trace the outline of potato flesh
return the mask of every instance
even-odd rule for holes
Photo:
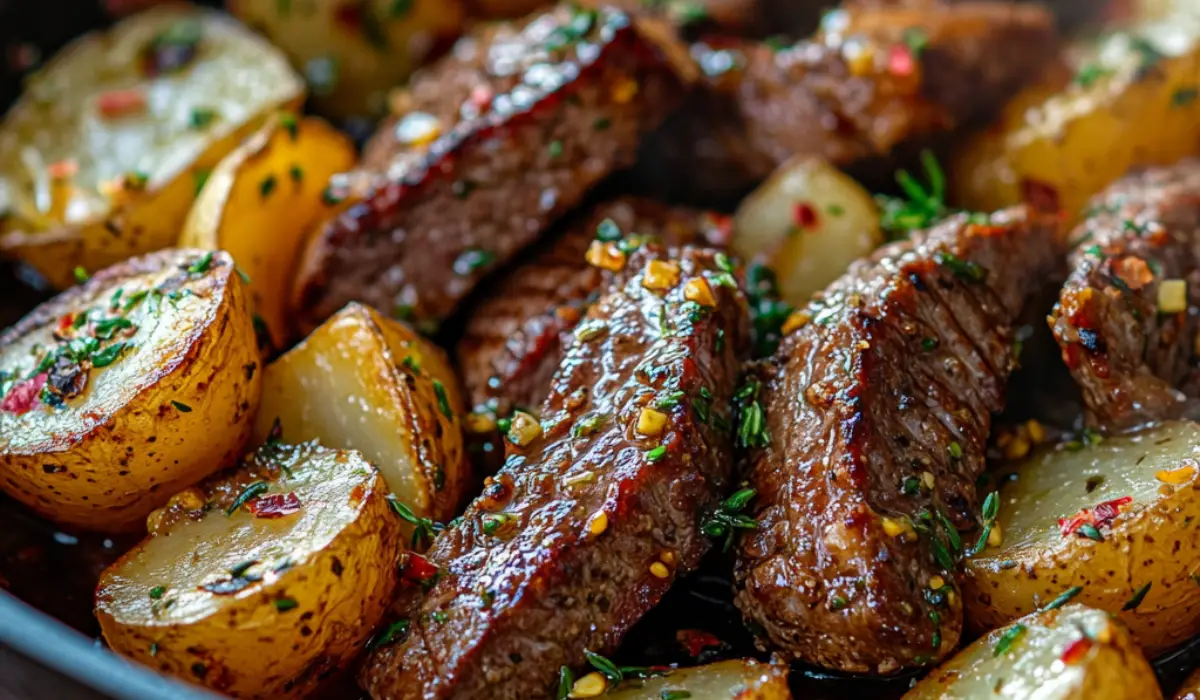
[[[842,274],[853,260],[868,254],[883,241],[878,210],[871,196],[850,177],[820,159],[798,156],[783,165],[741,204],[735,216],[735,232],[731,245],[733,250],[747,260],[761,260],[776,272],[781,295],[796,307],[806,304],[811,296]]]
[[[611,700],[660,700],[672,691],[690,692],[690,698],[710,700],[790,700],[791,696],[787,682],[788,671],[785,666],[768,664],[748,659],[725,661],[703,666],[674,670],[663,676],[639,680],[629,680],[602,696]]]
[[[258,439],[265,439],[277,418],[287,440],[317,440],[327,446],[356,449],[377,467],[393,493],[419,515],[448,520],[459,498],[455,493],[464,468],[458,416],[462,416],[462,401],[455,388],[456,380],[440,350],[411,333],[401,334],[384,330],[391,322],[355,303],[333,317],[265,370],[263,400],[256,429]],[[454,418],[439,438],[432,427],[412,419],[441,409],[431,405],[430,387],[408,383],[407,369],[400,366],[407,357],[427,376],[440,377]],[[444,470],[444,492],[451,497],[441,499],[424,456],[444,451],[436,466]]]
[[[1140,700],[1157,696],[1158,691],[1152,670],[1127,635],[1106,613],[1072,604],[1060,610],[1030,615],[1019,622],[1026,628],[1000,654],[995,652],[1010,628],[999,629],[980,639],[934,671],[904,696],[904,700],[977,700],[981,698],[1010,698],[1024,700]],[[1063,662],[1064,654],[1074,644],[1080,655],[1068,657],[1072,663]]]
[[[312,554],[322,551],[358,515],[361,499],[353,498],[354,491],[368,489],[377,475],[359,455],[331,450],[316,450],[289,464],[290,474],[282,473],[263,495],[296,493],[301,506],[296,514],[276,519],[256,518],[244,506],[228,516],[224,507],[211,508],[198,519],[183,517],[146,540],[119,569],[102,583],[110,602],[104,606],[118,623],[138,625],[171,625],[203,618],[238,600],[251,598],[280,579],[292,567],[303,566]],[[251,574],[266,574],[264,579],[230,595],[216,595],[200,587],[205,584],[230,579],[230,570],[249,561],[262,562],[247,571]],[[255,480],[232,476],[230,492],[237,494]],[[148,592],[159,586],[166,591],[156,599]],[[289,566],[277,574],[271,572],[285,563]]]

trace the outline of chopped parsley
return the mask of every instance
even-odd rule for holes
[[[189,274],[202,274],[208,271],[211,265],[213,259],[214,253],[213,251],[209,251],[199,259],[187,267],[186,270]]]
[[[285,597],[274,600],[274,606],[278,612],[285,612],[298,607],[297,601],[291,598]]]
[[[388,497],[390,505],[400,518],[414,526],[414,531],[412,537],[412,547],[416,548],[422,543],[429,544],[432,540],[434,535],[441,532],[444,528],[442,524],[436,522],[429,518],[417,516],[407,505],[399,501],[393,495]]]
[[[176,400],[171,400],[172,406],[180,412],[183,413],[190,413],[193,409],[188,405],[183,403]]]
[[[195,107],[191,109],[189,116],[189,128],[197,130],[207,127],[217,116],[216,111],[210,108],[202,107]]]
[[[404,639],[409,631],[410,623],[408,619],[402,619],[388,625],[381,633],[367,644],[367,649],[372,650],[395,643]]]
[[[735,531],[739,529],[757,529],[757,521],[742,512],[757,493],[754,488],[742,488],[720,503],[712,514],[704,518],[701,524],[701,530],[708,536],[714,538],[725,538],[723,551],[727,551],[731,545]]]
[[[449,403],[445,388],[441,381],[434,379],[432,383],[437,400],[439,410],[447,419],[454,419],[454,413]]]
[[[1017,623],[1004,632],[993,647],[993,656],[998,657],[1007,652],[1018,640],[1025,632],[1027,628],[1023,623]]]

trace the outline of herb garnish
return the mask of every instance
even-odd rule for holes
[[[189,274],[203,274],[209,270],[215,252],[209,250],[205,255],[187,267],[186,270]]]
[[[298,607],[298,603],[294,599],[285,597],[274,600],[274,606],[278,612],[285,612]]]
[[[1134,610],[1140,606],[1146,596],[1152,585],[1152,582],[1147,582],[1144,586],[1140,587],[1126,603],[1122,606],[1121,610],[1124,612]]]
[[[428,543],[432,541],[434,535],[441,532],[444,528],[442,524],[436,522],[429,518],[417,516],[408,506],[390,495],[388,499],[394,511],[404,520],[414,526],[412,541],[413,548],[417,548],[420,543]]]
[[[162,586],[156,586],[149,591],[149,597],[154,600],[158,600],[162,598],[166,591],[166,588]]]
[[[556,700],[567,700],[570,694],[575,681],[573,673],[569,667],[564,665],[560,667],[559,676],[559,680],[556,695]]]
[[[438,405],[440,411],[447,419],[454,419],[454,413],[449,403],[444,385],[441,381],[434,379],[432,382]]]
[[[702,520],[701,529],[707,536],[714,538],[725,537],[723,551],[727,551],[731,545],[735,530],[740,529],[756,529],[757,521],[742,512],[757,493],[754,488],[742,488],[720,503],[714,512]]]
[[[972,548],[968,552],[968,556],[974,556],[980,553],[986,545],[992,529],[998,516],[999,500],[997,492],[993,491],[986,497],[982,507],[982,518],[983,526],[980,533],[980,537]]]
[[[193,409],[188,405],[181,402],[175,400],[171,400],[172,406],[182,413],[190,413]]]
[[[1083,586],[1075,586],[1068,589],[1062,593],[1045,606],[1038,611],[1043,612],[1054,610],[1064,605],[1079,594],[1083,590]]]
[[[1012,646],[1025,632],[1027,628],[1023,623],[1016,623],[1001,636],[993,648],[993,656],[998,657],[1008,651]]]
[[[757,379],[749,378],[734,395],[734,402],[737,409],[737,420],[738,426],[736,439],[737,445],[743,448],[766,447],[770,442],[770,435],[766,425],[765,414],[758,397],[761,385]]]
[[[257,481],[248,485],[237,497],[232,504],[226,511],[227,516],[231,516],[246,503],[254,498],[266,493],[269,489],[269,484],[264,481]]]
[[[925,149],[919,156],[929,184],[924,186],[906,170],[899,170],[896,174],[896,179],[908,199],[877,195],[881,210],[881,226],[894,237],[903,237],[913,230],[924,228],[936,222],[948,213],[945,203],[946,185],[945,175],[933,154]]]
[[[405,619],[401,619],[388,625],[378,636],[370,641],[367,645],[367,650],[374,650],[381,647],[386,646],[401,640],[407,635],[410,624],[409,620]]]

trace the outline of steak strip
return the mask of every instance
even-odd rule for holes
[[[1012,324],[1024,302],[1056,267],[1056,221],[1017,207],[990,216],[959,214],[907,241],[886,245],[870,258],[858,261],[789,325],[807,323],[786,337],[774,357],[756,369],[762,385],[757,399],[766,416],[761,431],[747,430],[747,416],[761,415],[756,408],[744,413],[740,432],[753,447],[745,474],[757,494],[757,529],[742,537],[735,575],[736,605],[762,629],[762,642],[796,659],[843,671],[888,673],[934,661],[955,649],[961,633],[961,602],[953,590],[953,558],[963,550],[958,532],[976,525],[976,479],[983,471],[991,413],[1003,408],[1005,382],[1016,361]]]
[[[1181,417],[1200,393],[1200,378],[1197,374],[1197,346],[1200,317],[1194,302],[1200,298],[1200,160],[1188,159],[1173,167],[1147,169],[1121,179],[1091,201],[1086,220],[1071,234],[1076,244],[1070,258],[1071,271],[1049,321],[1063,358],[1082,391],[1089,421],[1098,428],[1127,429],[1147,422]]]
[[[356,202],[317,229],[303,256],[293,291],[293,305],[303,329],[310,329],[353,299],[433,329],[486,274],[535,240],[554,220],[577,204],[590,187],[614,170],[632,164],[641,135],[656,126],[681,97],[683,87],[668,64],[664,47],[647,39],[625,13],[612,9],[588,10],[562,5],[517,24],[492,25],[460,40],[452,53],[415,78],[410,91],[392,105],[398,115],[386,121],[364,149],[362,170],[336,179],[329,199]]]
[[[633,623],[660,600],[674,579],[692,571],[709,547],[700,525],[728,488],[733,456],[727,420],[738,367],[748,348],[747,307],[722,255],[693,248],[669,252],[651,245],[632,255],[622,273],[613,279],[582,324],[592,330],[572,343],[542,407],[543,434],[533,439],[521,431],[538,423],[514,419],[508,461],[457,523],[438,537],[427,556],[440,573],[428,594],[412,588],[394,607],[409,622],[405,638],[373,652],[359,679],[376,700],[388,698],[532,700],[551,697],[561,666],[580,668],[586,664],[584,650],[610,653]],[[717,302],[708,309],[683,297],[702,278]],[[693,410],[694,401],[705,401],[708,410]]]

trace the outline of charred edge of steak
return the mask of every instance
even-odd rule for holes
[[[489,697],[498,700],[548,698],[561,666],[585,666],[584,649],[605,653],[614,649],[630,626],[661,598],[674,579],[694,569],[710,544],[701,531],[701,518],[714,508],[729,484],[732,448],[728,419],[738,366],[748,347],[748,309],[720,254],[693,248],[671,251],[651,245],[632,255],[583,322],[598,330],[586,340],[573,340],[542,409],[541,435],[531,421],[512,428],[509,459],[457,523],[437,539],[427,557],[442,573],[428,594],[412,588],[394,606],[398,615],[409,619],[407,637],[370,655],[359,679],[375,698]],[[711,308],[685,299],[700,278],[717,303]],[[695,401],[704,401],[708,410],[695,410]]]
[[[1168,168],[1154,168],[1125,177],[1093,200],[1086,219],[1072,235],[1078,242],[1071,258],[1072,269],[1049,321],[1064,360],[1083,393],[1089,419],[1095,426],[1119,430],[1150,421],[1180,417],[1187,408],[1187,399],[1200,396],[1200,382],[1197,373],[1197,342],[1200,323],[1194,300],[1200,299],[1200,261],[1197,257],[1200,240],[1200,160],[1190,159]]]
[[[554,218],[574,205],[592,183],[633,160],[639,135],[655,126],[682,96],[683,88],[671,69],[666,47],[647,40],[622,11],[559,8],[527,22],[520,56],[506,56],[521,72],[515,75],[500,72],[486,46],[477,47],[489,74],[481,88],[496,91],[481,105],[474,91],[459,111],[460,121],[423,150],[418,145],[399,154],[386,173],[359,173],[348,179],[356,197],[363,199],[323,225],[306,250],[292,295],[303,325],[315,325],[354,297],[427,326],[436,326],[484,275],[536,238]],[[472,208],[491,212],[487,220],[500,229],[490,236],[473,232]],[[440,226],[416,221],[418,211],[444,223]],[[352,257],[356,246],[377,246],[359,259]],[[480,69],[448,62],[447,71]],[[402,251],[412,249],[421,260],[409,260]],[[413,105],[410,114],[420,112],[422,105]],[[411,282],[413,276],[434,281]]]
[[[764,631],[762,641],[793,658],[844,671],[887,673],[932,662],[953,650],[962,630],[961,605],[953,586],[955,561],[974,538],[957,534],[976,525],[975,481],[983,470],[991,413],[1003,407],[1005,381],[1015,363],[1012,327],[1023,303],[1054,269],[1057,257],[1056,222],[1021,208],[993,214],[987,222],[962,214],[857,263],[804,310],[810,321],[785,339],[772,361],[758,369],[770,445],[749,454],[746,477],[757,491],[757,529],[742,537],[737,568],[735,604]]]

